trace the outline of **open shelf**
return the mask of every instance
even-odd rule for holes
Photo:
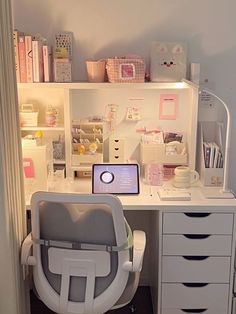
[[[77,82],[65,83],[57,83],[53,82],[49,83],[18,83],[18,87],[21,89],[28,88],[50,88],[73,89],[184,89],[189,88],[192,83],[187,81],[182,81],[184,82],[177,82],[159,83],[155,82],[137,83],[110,83],[106,82],[102,83]]]

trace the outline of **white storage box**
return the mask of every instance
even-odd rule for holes
[[[20,110],[19,114],[20,120],[20,126],[23,127],[28,127],[37,126],[38,124],[38,111],[34,110],[34,108],[32,104],[22,104]]]
[[[154,163],[171,164],[182,165],[187,164],[187,158],[188,156],[186,150],[186,144],[184,143],[176,143],[176,154],[168,154],[167,151],[167,144],[146,144],[142,143],[140,144],[141,162],[144,163]]]
[[[39,191],[47,191],[48,187],[48,174],[53,168],[52,147],[51,143],[45,145],[33,146],[22,146],[23,167],[25,190],[26,196],[26,200],[28,200],[34,192]]]
[[[97,154],[85,154],[81,155],[77,154],[72,154],[71,160],[72,166],[77,166],[84,163],[86,164],[101,163],[103,162],[103,154],[99,153],[95,153]]]

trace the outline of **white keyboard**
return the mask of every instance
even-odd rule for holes
[[[170,187],[160,187],[157,191],[158,194],[160,199],[164,201],[184,201],[191,200],[191,192],[183,189],[177,189]]]

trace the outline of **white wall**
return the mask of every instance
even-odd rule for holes
[[[236,78],[235,58],[236,54],[236,39],[235,35],[236,23],[235,13],[236,9],[236,4],[235,0],[218,1],[214,0],[197,1],[189,0],[83,0],[13,0],[14,10],[14,19],[15,27],[31,34],[40,33],[53,42],[53,34],[61,30],[72,31],[74,35],[73,60],[73,80],[86,80],[85,62],[86,58],[102,58],[130,53],[138,54],[144,57],[148,63],[150,43],[155,40],[185,40],[188,44],[188,52],[189,62],[201,62],[201,80],[203,81],[207,78],[215,87],[215,92],[227,102],[233,114],[233,119],[236,120],[236,109],[234,105],[236,97],[236,90],[235,86]],[[231,185],[236,191],[236,171],[234,174],[232,159],[236,152],[236,143],[233,139],[236,135],[236,123],[233,121],[231,161],[232,169],[230,176]]]

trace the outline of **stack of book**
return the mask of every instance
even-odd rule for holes
[[[40,39],[38,39],[30,35],[25,35],[24,33],[14,29],[13,34],[13,39],[15,56],[16,74],[17,82],[25,83],[40,82],[48,82],[52,81],[52,57],[51,46],[47,45]]]
[[[219,146],[214,142],[203,142],[204,159],[205,163],[205,168],[223,168],[223,156]]]

